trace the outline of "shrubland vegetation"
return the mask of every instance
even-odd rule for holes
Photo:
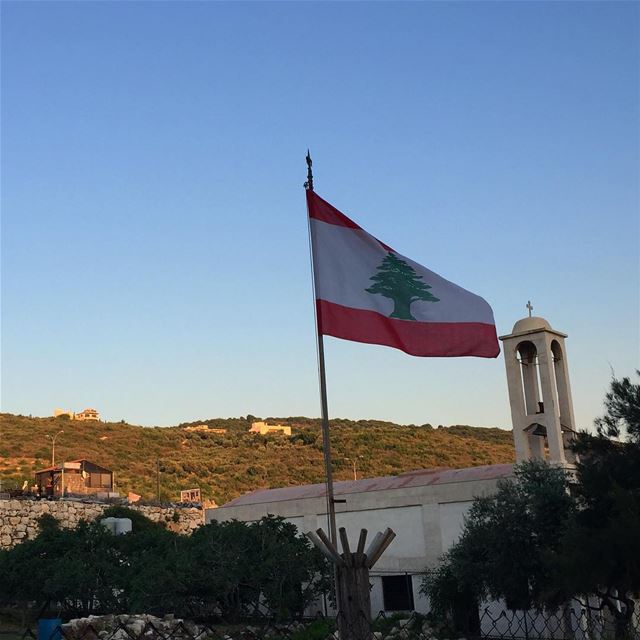
[[[541,462],[532,461],[518,466],[514,479],[500,481],[497,493],[474,501],[460,539],[445,555],[437,568],[428,571],[422,589],[431,600],[434,615],[446,620],[461,633],[476,634],[479,627],[478,604],[485,599],[503,599],[510,609],[557,609],[577,597],[589,608],[605,609],[615,621],[615,637],[619,640],[632,636],[630,629],[640,588],[640,385],[625,379],[612,381],[611,388],[605,399],[606,415],[596,421],[597,434],[579,433],[572,447],[579,456],[575,476]]]
[[[79,422],[58,418],[36,418],[0,413],[0,476],[4,486],[20,487],[25,479],[33,483],[33,472],[50,464],[50,444],[45,436],[64,429],[56,444],[56,461],[85,458],[115,471],[116,490],[124,494],[131,490],[152,500],[156,493],[156,461],[160,459],[162,499],[177,501],[180,489],[200,487],[204,496],[221,504],[248,491],[296,484],[322,482],[324,477],[320,425],[320,420],[302,417],[268,418],[269,422],[292,426],[292,436],[249,434],[251,422],[259,419],[250,415],[240,418],[203,420],[171,427],[142,427],[120,422]],[[393,475],[412,470],[433,467],[463,467],[514,461],[511,432],[495,428],[478,428],[467,426],[433,427],[429,425],[403,425],[373,420],[354,421],[337,419],[331,421],[332,449],[336,479],[353,479],[352,460],[356,458],[359,477]],[[202,424],[227,429],[226,434],[186,431],[185,427]]]
[[[63,529],[48,515],[41,519],[39,535],[8,550],[0,551],[0,605],[21,607],[25,618],[39,611],[60,612],[65,619],[99,613],[148,613],[158,615],[171,613],[187,618],[232,621],[259,613],[279,619],[291,619],[302,614],[305,606],[329,587],[329,567],[325,559],[291,524],[272,516],[250,524],[235,521],[205,525],[189,536],[180,536],[149,520],[137,512],[119,507],[106,512],[103,516],[130,517],[133,523],[132,533],[115,537],[98,522],[82,522],[74,529]]]

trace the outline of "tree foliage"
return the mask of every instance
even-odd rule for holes
[[[35,539],[26,541],[7,551],[0,552],[0,575],[4,576],[0,584],[0,601],[21,603],[25,605],[36,600],[40,608],[58,606],[71,614],[91,613],[97,600],[106,608],[117,605],[114,586],[119,585],[121,568],[111,534],[97,522],[91,523],[81,522],[74,530],[60,528],[55,520],[49,517],[41,521],[41,532]]]
[[[610,391],[605,395],[605,405],[606,411],[605,415],[595,421],[600,436],[610,438],[618,438],[625,435],[633,442],[640,443],[640,385],[632,383],[631,379],[626,377],[621,380],[612,379]],[[640,377],[640,370],[635,373]]]
[[[301,614],[305,606],[328,587],[328,566],[324,559],[305,538],[298,535],[296,527],[280,518],[268,517],[250,524],[235,521],[211,524],[201,527],[190,536],[180,536],[132,511],[120,508],[118,516],[135,519],[132,533],[115,537],[98,522],[82,522],[74,529],[61,529],[53,519],[42,520],[39,536],[0,554],[0,602],[29,606],[59,608],[67,616],[81,616],[102,612],[173,613],[187,617],[220,617],[229,620],[257,613],[289,618]]]
[[[428,571],[421,590],[428,596],[435,611],[442,616],[452,618],[463,631],[473,631],[474,618],[460,618],[464,611],[477,610],[479,602],[486,598],[504,599],[510,609],[525,609],[535,605],[546,590],[550,576],[544,560],[546,553],[558,547],[572,513],[572,501],[567,491],[568,483],[565,472],[540,461],[530,461],[516,467],[513,479],[499,481],[495,495],[476,498],[465,521],[465,526],[460,539],[449,551],[438,568]]]
[[[574,444],[574,448],[579,457],[576,482],[573,490],[577,506],[575,516],[559,550],[549,561],[556,571],[556,590],[550,598],[551,602],[566,600],[573,595],[597,598],[599,608],[606,608],[616,620],[618,637],[625,636],[635,608],[633,593],[640,591],[640,384],[635,384],[628,378],[612,380],[611,387],[605,398],[606,415],[596,420],[597,434],[580,433]]]
[[[640,592],[640,385],[624,378],[613,381],[605,399],[605,415],[596,420],[596,435],[583,432],[577,435],[572,447],[578,455],[575,474],[570,481],[563,471],[540,462],[529,462],[516,468],[514,479],[501,482],[495,495],[474,500],[459,541],[445,554],[439,567],[429,572],[421,588],[429,597],[436,613],[454,620],[462,630],[471,622],[459,613],[469,607],[477,611],[477,603],[486,598],[503,599],[510,609],[556,608],[576,597],[583,597],[584,605],[607,610],[616,622],[616,638],[626,638],[635,608],[634,594]]]

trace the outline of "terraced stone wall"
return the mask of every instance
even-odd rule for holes
[[[63,527],[75,527],[80,520],[90,521],[100,516],[109,505],[104,503],[64,500],[60,501],[32,500],[8,500],[0,499],[0,548],[7,549],[27,539],[35,537],[38,532],[38,519],[46,513],[57,519]],[[169,529],[181,534],[188,534],[204,523],[204,510],[192,507],[172,507],[140,506],[132,505],[131,508],[140,512],[154,522],[162,522]]]

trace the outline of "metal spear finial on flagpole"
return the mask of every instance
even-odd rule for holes
[[[312,161],[309,150],[308,148],[306,158],[307,168],[307,180],[304,184],[304,188],[308,190],[313,191],[314,189],[313,182],[312,165]]]

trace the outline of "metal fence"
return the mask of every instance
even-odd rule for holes
[[[621,629],[617,627],[614,617],[607,610],[596,610],[578,603],[554,611],[511,611],[507,610],[493,611],[488,607],[483,610],[480,617],[480,638],[487,640],[613,640],[620,636]],[[636,614],[624,630],[624,640],[640,640],[640,621]]]

